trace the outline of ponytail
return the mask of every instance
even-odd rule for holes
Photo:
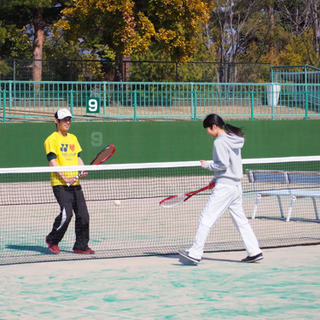
[[[227,134],[234,134],[241,137],[244,137],[244,133],[242,128],[239,128],[235,126],[233,126],[227,123],[225,123],[225,130]]]
[[[203,124],[204,128],[213,127],[211,126],[215,125],[220,128],[225,130],[227,134],[233,134],[242,137],[244,136],[243,129],[241,128],[236,127],[224,122],[222,118],[219,115],[215,114],[210,114],[204,119]]]

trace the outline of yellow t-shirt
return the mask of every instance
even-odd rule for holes
[[[53,153],[57,155],[56,161],[59,166],[78,166],[78,155],[82,150],[78,141],[75,135],[69,133],[65,136],[60,135],[58,132],[54,132],[45,140],[44,145],[46,154]],[[67,185],[62,179],[60,179],[56,173],[51,173],[51,186],[62,185]],[[63,172],[66,177],[73,177],[77,175],[79,171],[75,171],[71,172]],[[79,181],[78,181],[72,185],[79,185]]]

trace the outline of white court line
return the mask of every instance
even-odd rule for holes
[[[19,299],[15,297],[11,297],[0,295],[1,298],[4,298],[14,300],[15,302],[18,301],[23,301],[23,302],[46,305],[50,305],[55,307],[71,309],[75,309],[83,311],[85,311],[93,313],[98,313],[113,316],[119,317],[120,316],[123,318],[130,319],[141,320],[141,317],[137,318],[132,316],[114,313],[96,310],[92,310],[84,308],[80,308],[76,306],[71,306],[69,305],[67,306],[55,303],[51,303],[35,301],[30,299]],[[142,318],[147,319],[149,318],[144,318],[144,317]]]

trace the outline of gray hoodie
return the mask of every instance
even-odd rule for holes
[[[213,162],[206,162],[205,168],[209,170],[214,172],[216,182],[235,185],[240,183],[240,181],[243,175],[242,163],[241,154],[241,149],[244,144],[244,138],[233,134],[221,134],[214,140],[213,145]]]

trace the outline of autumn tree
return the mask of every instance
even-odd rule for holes
[[[182,63],[187,62],[195,51],[195,35],[198,29],[198,22],[207,22],[210,4],[200,0],[189,1],[185,0],[135,0],[125,0],[117,2],[110,0],[75,0],[63,11],[64,17],[56,24],[55,35],[63,34],[71,42],[81,38],[83,47],[89,50],[94,50],[100,57],[114,59],[116,63],[115,81],[122,80],[122,62],[124,57],[137,53],[149,51],[151,47],[155,50],[161,50],[167,54],[171,61]]]

